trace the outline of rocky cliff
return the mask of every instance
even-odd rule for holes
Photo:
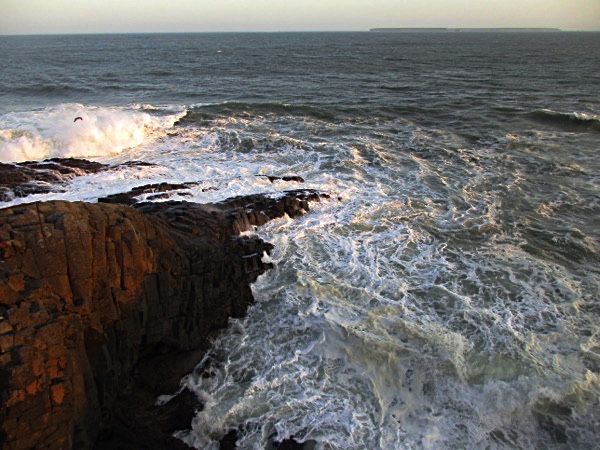
[[[236,198],[212,205],[177,202],[136,204],[136,208],[120,204],[52,202],[24,204],[0,210],[0,442],[5,449],[57,448],[115,448],[120,447],[154,448],[183,446],[168,436],[168,430],[186,426],[171,414],[184,403],[188,415],[198,406],[192,398],[171,407],[169,419],[155,426],[158,414],[153,402],[157,394],[173,393],[181,376],[190,371],[212,336],[227,325],[229,317],[241,317],[252,300],[250,284],[269,267],[261,258],[272,247],[257,237],[240,236],[240,232],[287,214],[293,217],[308,210],[308,201],[321,197],[315,191],[287,191],[276,199],[260,195]]]

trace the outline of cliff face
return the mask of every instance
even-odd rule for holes
[[[269,267],[260,258],[272,247],[257,237],[240,237],[239,233],[283,214],[295,216],[308,209],[308,201],[319,199],[319,194],[309,191],[291,191],[275,200],[260,195],[237,198],[211,205],[176,202],[142,204],[136,209],[124,205],[54,202],[26,204],[0,210],[0,430],[0,441],[6,449],[93,447],[101,431],[110,430],[117,421],[127,429],[126,413],[119,413],[119,405],[129,404],[142,391],[151,402],[155,395],[174,392],[179,378],[193,367],[195,351],[204,349],[208,339],[227,324],[229,317],[241,317],[252,300],[250,284]]]

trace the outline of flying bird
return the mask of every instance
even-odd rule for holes
[[[73,122],[76,122],[78,120],[83,120],[83,118],[79,116],[75,118]]]

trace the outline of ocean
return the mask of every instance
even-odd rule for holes
[[[89,201],[151,182],[199,182],[171,199],[205,203],[257,192],[275,195],[287,189],[310,188],[331,194],[300,218],[274,220],[254,232],[276,246],[269,258],[275,265],[252,286],[256,301],[245,318],[232,320],[194,372],[183,379],[206,406],[178,436],[198,449],[218,449],[220,438],[237,429],[239,449],[261,449],[287,438],[316,443],[316,449],[597,449],[600,431],[600,33],[298,33],[0,36],[0,162],[13,162],[58,157],[81,157],[108,163],[138,160],[155,163],[73,178],[62,192],[13,199],[0,205],[55,199]],[[270,181],[263,176],[299,175],[305,182]]]

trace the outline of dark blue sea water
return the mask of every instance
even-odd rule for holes
[[[238,445],[240,449],[263,449],[271,439],[315,440],[319,449],[508,448],[594,448],[600,438],[600,77],[600,33],[275,33],[254,34],[97,35],[0,37],[0,161],[7,162],[58,156],[86,157],[109,162],[144,160],[158,165],[75,178],[67,192],[34,196],[1,204],[56,198],[87,201],[149,182],[200,182],[187,193],[197,202],[217,201],[235,195],[262,192],[272,195],[301,185],[334,194],[300,219],[277,220],[255,231],[277,246],[270,258],[276,267],[253,285],[257,301],[245,319],[233,321],[196,372],[183,379],[207,406],[179,436],[199,448],[218,448],[218,440],[232,429],[240,430]],[[301,175],[306,183],[269,183],[263,175]]]

